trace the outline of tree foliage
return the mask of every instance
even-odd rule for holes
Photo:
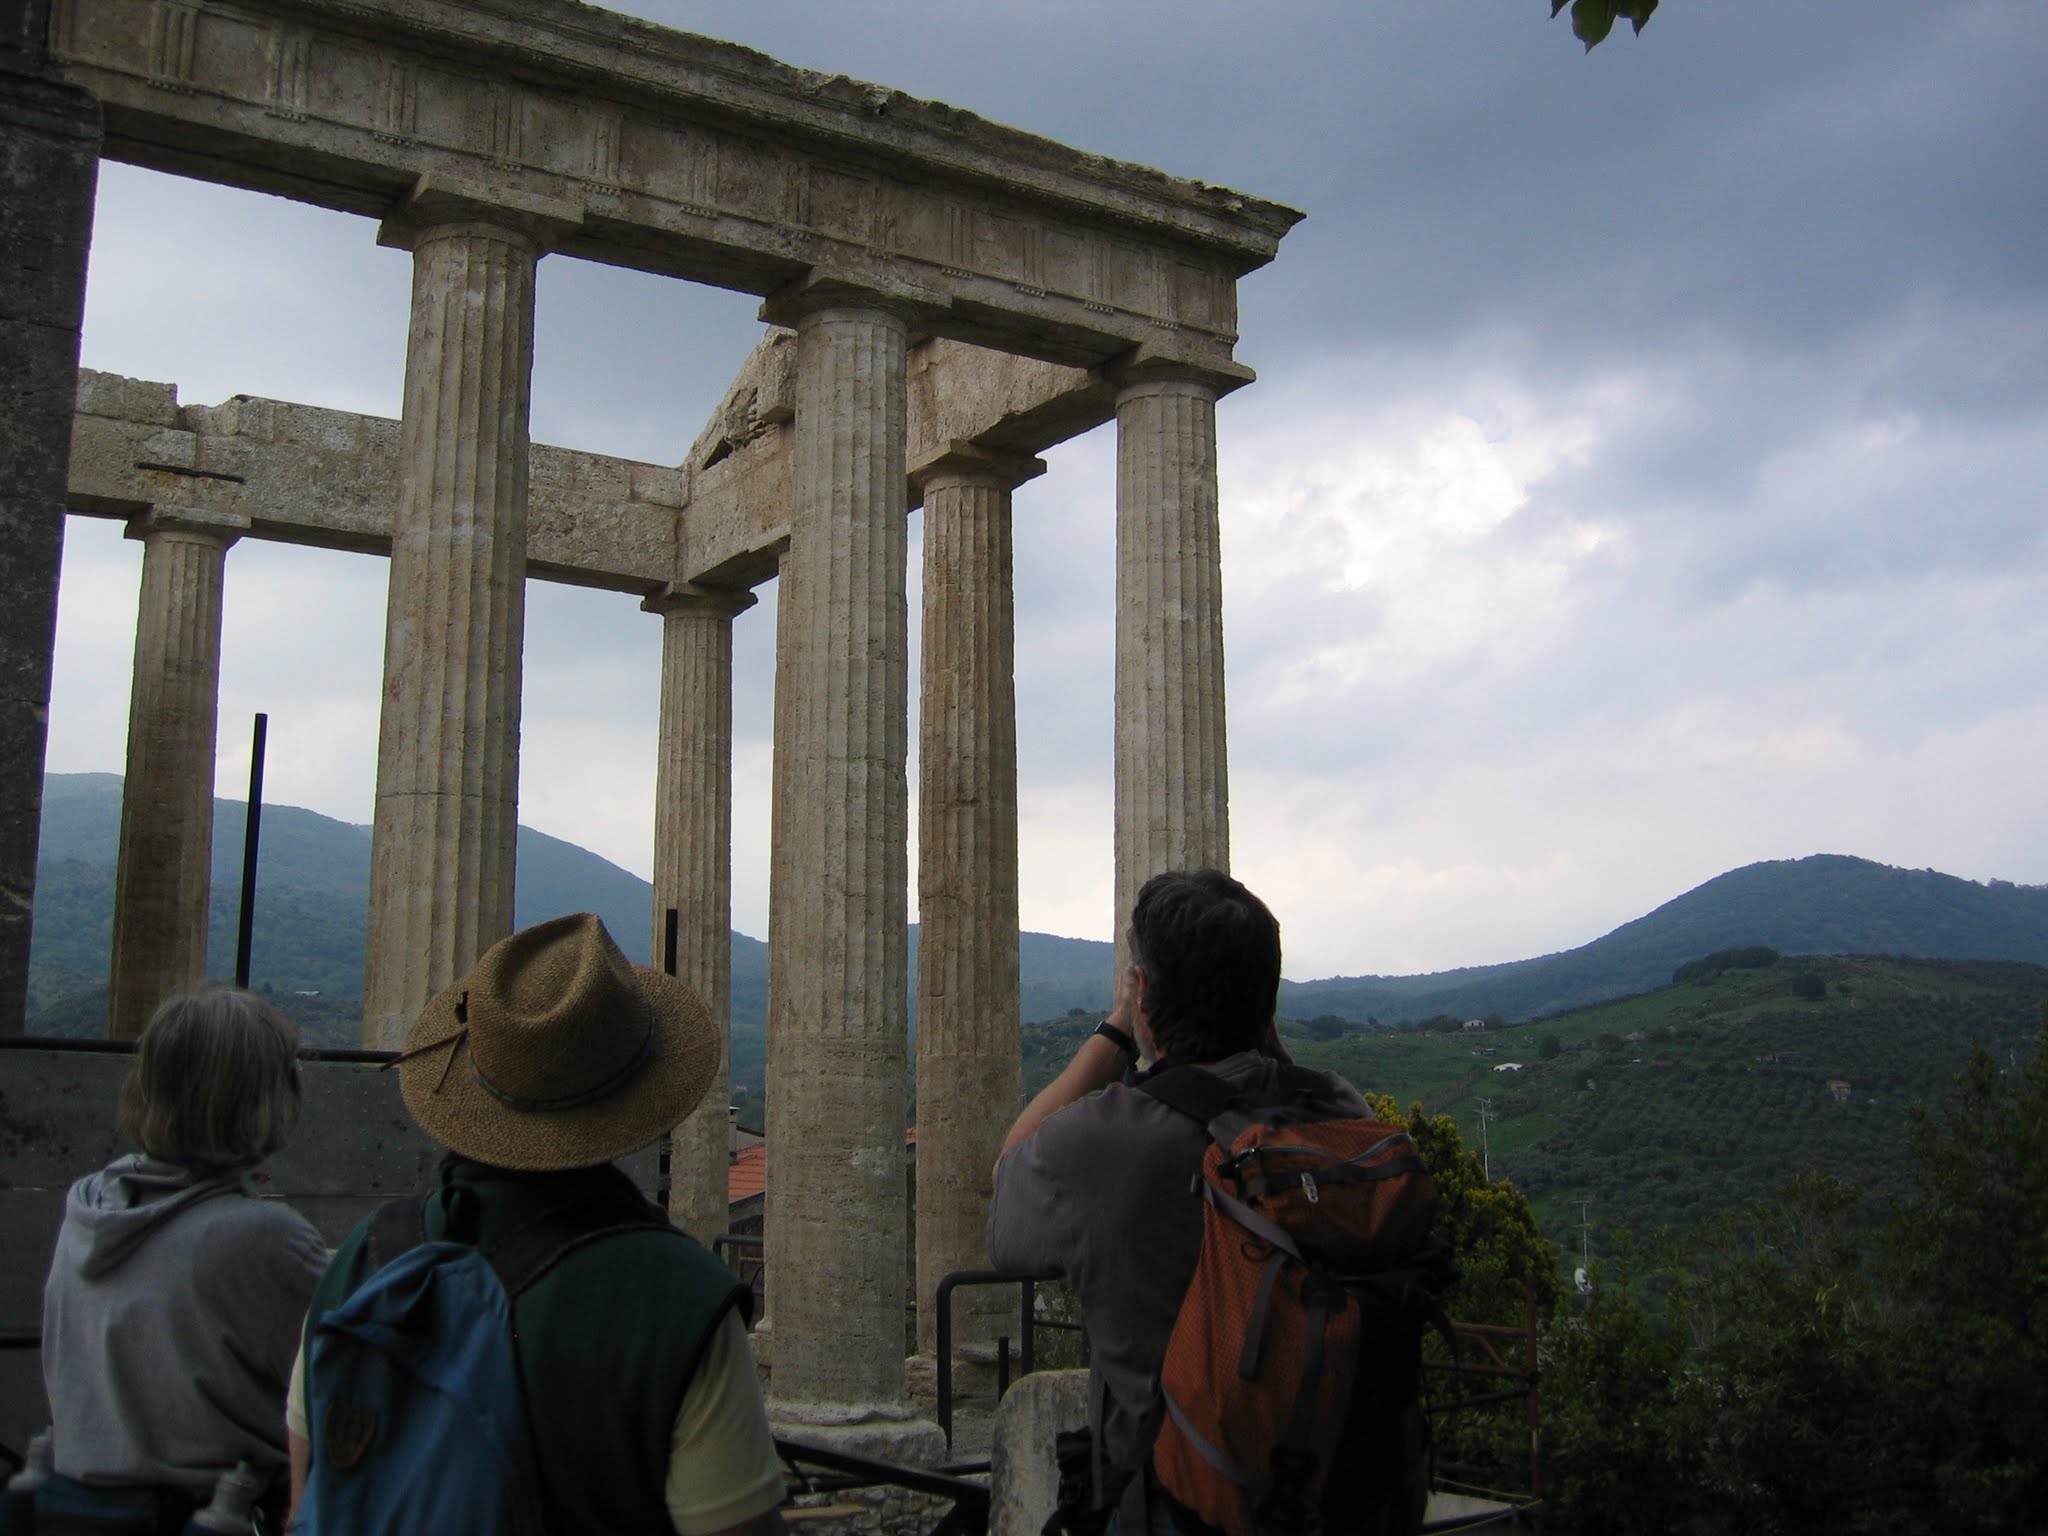
[[[1708,983],[1726,971],[1740,969],[1767,969],[1776,965],[1781,957],[1778,951],[1768,946],[1754,945],[1721,949],[1677,967],[1672,976],[1673,986],[1691,982]]]
[[[1609,35],[1616,20],[1628,20],[1638,35],[1658,5],[1659,0],[1552,0],[1551,14],[1553,19],[1569,4],[1571,8],[1571,25],[1574,34],[1589,52]]]
[[[1532,1291],[1541,1315],[1548,1316],[1560,1296],[1556,1250],[1540,1233],[1526,1196],[1511,1182],[1488,1180],[1480,1156],[1465,1145],[1454,1118],[1447,1113],[1429,1114],[1418,1101],[1403,1114],[1390,1096],[1368,1093],[1365,1098],[1377,1117],[1408,1129],[1436,1185],[1440,1200],[1436,1231],[1450,1241],[1464,1272],[1452,1310],[1461,1321],[1519,1325]]]
[[[1649,1258],[1636,1248],[1596,1273],[1594,1293],[1576,1313],[1559,1316],[1546,1338],[1545,1430],[1554,1531],[1598,1533],[2040,1531],[2048,1521],[2048,1207],[2048,1016],[2026,1068],[1978,1049],[1940,1110],[1913,1112],[1908,1125],[1914,1176],[1877,1225],[1862,1218],[1866,1195],[1838,1177],[1808,1176],[1744,1210],[1724,1214]]]

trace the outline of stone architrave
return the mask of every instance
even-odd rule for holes
[[[957,442],[911,476],[923,499],[923,618],[918,877],[920,934],[916,1057],[918,1116],[916,1240],[919,1352],[937,1351],[937,1284],[951,1271],[987,1268],[985,1233],[995,1158],[1020,1098],[1017,789],[1011,491],[1045,469],[1041,460],[1000,457]],[[990,1287],[955,1292],[953,1338],[969,1356],[985,1355],[1015,1310],[1011,1295]]]
[[[581,4],[425,0],[55,0],[49,34],[55,67],[106,101],[124,161],[376,216],[423,185],[518,212],[589,211],[549,245],[562,253],[766,296],[820,280],[854,293],[887,287],[892,305],[924,331],[1078,367],[1098,367],[1149,343],[1195,360],[1227,361],[1238,338],[1237,278],[1270,260],[1300,214],[1242,194],[1096,156],[872,84],[788,67],[753,51]]]
[[[364,1004],[364,1044],[377,1049],[400,1045],[419,1006],[466,971],[484,949],[512,930],[526,539],[530,385],[538,243],[529,233],[506,224],[453,220],[386,227],[386,242],[411,245],[414,269],[400,452],[402,493],[393,528],[373,840]]]
[[[1115,797],[1114,928],[1119,976],[1128,959],[1125,930],[1137,889],[1153,874],[1170,869],[1229,866],[1228,778],[1215,405],[1221,391],[1243,381],[1242,377],[1164,368],[1134,370],[1121,381],[1116,404],[1118,431],[1114,791]]]
[[[644,600],[641,607],[664,618],[655,828],[652,957],[657,968],[666,964],[667,914],[677,913],[674,974],[691,985],[707,1005],[720,1038],[720,1062],[699,1107],[673,1132],[669,1212],[677,1223],[706,1242],[727,1229],[728,1104],[730,1075],[732,708],[732,620],[756,601],[750,592],[672,586]]]
[[[910,1419],[906,1401],[905,1045],[907,965],[907,643],[905,473],[905,321],[871,302],[798,298],[789,305],[798,335],[792,521],[781,586],[776,712],[776,787],[767,1086],[771,1153],[765,1233],[774,1339],[770,1411],[783,1424],[913,1460],[929,1454],[936,1427]]]
[[[128,534],[144,543],[115,892],[107,1014],[110,1039],[137,1039],[157,1005],[168,996],[199,987],[206,977],[224,568],[227,549],[247,530],[247,520],[183,508],[159,508],[130,523]]]
[[[23,1031],[62,542],[64,494],[101,132],[99,103],[87,91],[44,78],[42,55],[46,8],[16,4],[0,19],[0,1035]]]

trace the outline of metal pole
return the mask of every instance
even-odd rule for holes
[[[952,1448],[952,1317],[951,1308],[953,1291],[959,1278],[956,1273],[941,1278],[936,1291],[935,1304],[937,1315],[936,1363],[936,1391],[939,1422],[948,1450]]]
[[[259,712],[254,717],[250,780],[245,821],[245,838],[235,970],[235,986],[246,989],[249,984],[265,755],[267,730],[267,714]]]

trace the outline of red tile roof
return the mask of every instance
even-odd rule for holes
[[[741,1149],[728,1164],[728,1204],[732,1205],[764,1192],[767,1180],[767,1148],[765,1142],[750,1145]],[[914,1147],[916,1140],[915,1127],[906,1130],[906,1145]]]
[[[762,1143],[743,1148],[728,1165],[728,1204],[734,1204],[764,1192],[766,1183],[766,1144]]]

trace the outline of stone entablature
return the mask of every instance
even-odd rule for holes
[[[248,518],[248,537],[388,556],[399,487],[398,420],[245,395],[211,406],[180,404],[175,386],[81,369],[66,503],[72,512],[126,519],[150,508],[191,507]],[[680,468],[534,444],[531,450],[527,547],[529,576],[644,596],[679,583],[746,589],[771,579],[788,536],[794,333],[775,330],[751,354]],[[1115,392],[1089,372],[935,339],[913,348],[909,357],[908,506],[921,501],[919,468],[964,444],[1026,458],[1109,419]]]
[[[401,478],[398,420],[247,396],[213,406],[179,405],[175,387],[81,369],[67,505],[74,512],[126,518],[150,507],[192,506],[248,518],[250,538],[388,555]],[[681,470],[535,444],[530,457],[528,575],[644,595],[674,580],[677,521],[687,494]]]
[[[380,218],[447,201],[529,225],[550,250],[764,295],[797,283],[884,297],[919,330],[1072,364],[1096,365],[1133,350],[1196,363],[1227,363],[1237,337],[1236,277],[1269,261],[1299,214],[1279,205],[1079,151],[902,92],[789,67],[750,50],[560,0],[56,0],[51,35],[52,63],[103,102],[109,157]]]

